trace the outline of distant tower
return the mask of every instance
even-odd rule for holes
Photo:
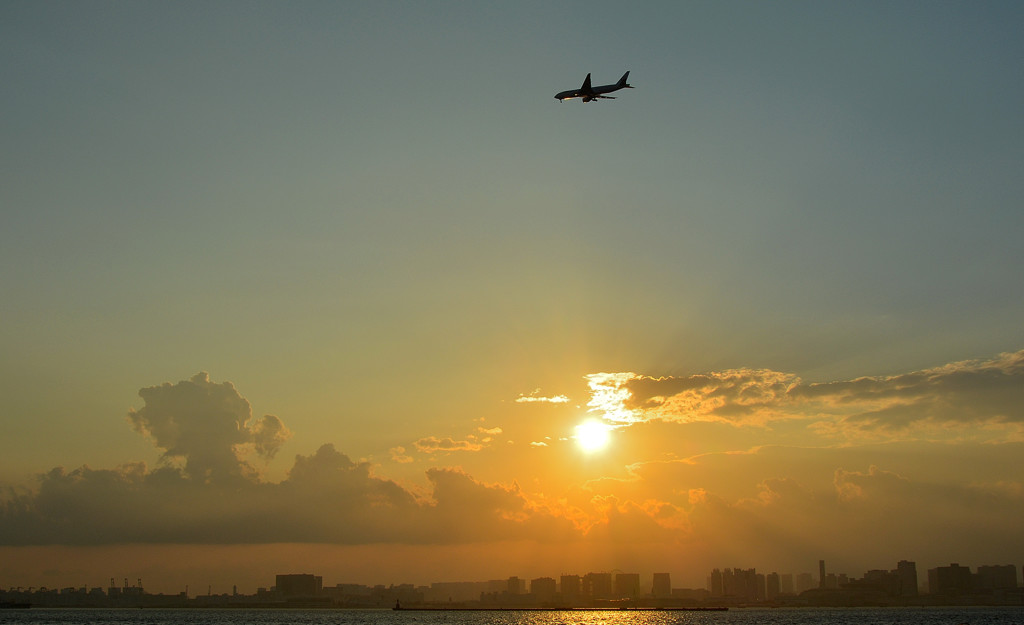
[[[669,573],[653,573],[652,595],[656,597],[671,597],[671,582]]]
[[[825,588],[826,578],[825,560],[819,560],[819,588]]]
[[[912,596],[918,596],[918,585],[916,567],[915,562],[902,560],[898,562],[896,573],[900,581],[900,594],[905,597]]]

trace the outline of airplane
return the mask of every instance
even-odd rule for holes
[[[625,82],[630,72],[628,71],[614,84],[591,87],[591,74],[588,73],[583,84],[579,89],[564,91],[553,96],[561,102],[567,99],[582,98],[583,102],[588,102],[600,99],[616,99],[612,96],[602,95],[625,88],[633,88]]]

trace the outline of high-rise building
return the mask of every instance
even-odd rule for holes
[[[776,599],[781,592],[781,588],[780,575],[776,572],[771,572],[766,577],[766,581],[765,598],[770,601]]]
[[[798,594],[815,587],[812,574],[810,573],[801,573],[797,575],[795,592]]]
[[[670,573],[653,573],[652,595],[659,598],[670,597],[672,592],[670,577]]]
[[[280,574],[276,576],[276,588],[279,593],[286,597],[313,597],[319,595],[322,590],[322,577],[309,574]]]
[[[977,572],[974,577],[974,589],[984,591],[1014,589],[1017,588],[1017,571],[1015,565],[984,565],[977,568]]]
[[[536,601],[543,603],[553,601],[556,595],[556,582],[553,578],[547,577],[542,577],[531,580],[530,587],[530,593]]]
[[[915,562],[902,560],[898,562],[895,572],[900,581],[900,590],[899,595],[907,597],[918,596],[918,582]]]
[[[826,575],[825,560],[819,560],[819,588],[826,588]]]
[[[584,576],[582,582],[582,595],[591,599],[609,599],[612,595],[612,581],[610,573],[599,573],[591,572]]]
[[[726,569],[721,572],[723,596],[748,601],[755,601],[763,598],[764,592],[762,588],[763,584],[763,575],[760,580],[755,569],[744,570],[740,569]]]
[[[708,579],[707,588],[711,597],[720,597],[724,596],[724,592],[723,573],[717,568],[713,569]]]
[[[973,579],[969,567],[962,567],[957,563],[953,563],[946,567],[937,567],[928,571],[929,593],[935,595],[959,595],[971,591]]]
[[[619,599],[636,599],[640,594],[640,576],[636,573],[617,573],[614,577],[614,588],[613,597]]]
[[[582,592],[581,585],[581,579],[579,575],[561,575],[560,580],[560,591],[563,599],[570,607],[580,601]]]

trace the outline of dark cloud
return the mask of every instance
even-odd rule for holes
[[[216,384],[211,382],[207,373],[200,372],[188,380],[141,389],[138,394],[146,404],[139,410],[130,410],[128,418],[136,430],[151,439],[157,447],[163,449],[165,458],[184,458],[185,472],[190,478],[213,481],[238,477],[252,473],[253,469],[240,458],[240,447],[250,444],[262,457],[271,458],[291,434],[279,418],[269,415],[254,421],[249,403],[238,392],[230,382]]]
[[[1024,354],[1023,350],[988,360],[959,362],[932,369],[885,377],[864,377],[851,380],[808,384],[793,375],[769,370],[742,369],[680,377],[654,378],[634,375],[619,382],[629,395],[623,402],[624,408],[645,419],[660,419],[677,422],[716,421],[739,425],[764,425],[783,420],[822,420],[833,423],[831,430],[853,436],[878,431],[902,430],[914,426],[929,426],[947,423],[1024,425]]]
[[[901,430],[917,424],[983,424],[987,423],[1024,424],[1024,350],[983,361],[964,361],[933,369],[887,377],[863,378],[850,381],[808,385],[794,390],[794,397],[815,401],[853,412],[843,417],[841,425],[854,430]]]
[[[420,498],[395,482],[375,476],[369,463],[354,461],[328,443],[309,456],[297,455],[287,478],[279,483],[264,482],[239,456],[246,445],[265,457],[273,455],[290,433],[274,415],[252,420],[249,404],[230,383],[214,384],[204,372],[186,381],[142,389],[145,407],[130,412],[130,423],[172,458],[184,458],[184,466],[165,465],[152,470],[140,462],[112,469],[57,468],[39,476],[36,491],[8,489],[0,499],[0,545],[39,544],[186,543],[220,544],[314,542],[356,545],[373,543],[442,544],[474,540],[553,539],[575,530],[572,524],[547,510],[532,506],[516,486],[484,485],[458,469],[433,469],[426,475],[432,487],[431,497]],[[453,450],[479,447],[474,443],[444,439],[425,439],[420,449]]]
[[[285,542],[442,544],[473,541],[533,538],[545,541],[574,532],[573,525],[546,510],[533,507],[516,487],[482,484],[459,470],[435,469],[428,472],[433,496],[422,500],[393,481],[373,476],[368,463],[355,461],[326,444],[309,456],[298,456],[287,479],[277,484],[245,480],[224,484],[194,481],[178,468],[165,467],[149,472],[144,465],[132,465],[114,470],[95,470],[85,467],[71,471],[58,468],[40,476],[37,493],[8,494],[0,509],[0,544],[21,544],[204,543],[228,544]]]
[[[523,540],[545,543],[627,546],[673,545],[685,552],[729,554],[736,545],[747,546],[740,566],[757,556],[778,564],[854,552],[878,561],[897,552],[950,559],[947,546],[933,544],[939,536],[992,553],[996,544],[1020,545],[1015,519],[1024,514],[1024,484],[1015,468],[1024,443],[1008,441],[903,441],[826,447],[801,423],[804,445],[750,447],[691,447],[715,431],[734,432],[747,423],[778,425],[781,418],[848,427],[872,414],[874,429],[946,422],[951,410],[967,423],[1002,424],[1019,421],[1021,352],[982,362],[964,363],[899,376],[810,385],[778,372],[746,370],[675,379],[606,376],[608,407],[643,412],[619,440],[625,462],[594,465],[589,483],[578,477],[542,496],[514,483],[485,483],[461,468],[434,468],[426,471],[427,487],[422,493],[377,475],[370,462],[354,460],[331,445],[297,456],[285,479],[275,484],[263,480],[242,460],[245,449],[267,455],[278,449],[287,429],[276,416],[253,420],[248,404],[230,384],[212,384],[204,373],[184,382],[143,389],[144,407],[131,413],[132,424],[178,462],[153,468],[137,463],[109,469],[55,469],[39,476],[35,489],[7,490],[0,498],[0,545],[150,543],[256,544],[295,543],[447,545]],[[549,447],[521,446],[530,456],[508,456],[511,445],[484,445],[473,434],[466,440],[429,436],[417,442],[419,451],[445,452],[482,446],[479,453],[460,456],[474,460],[556,458],[570,443],[553,440]],[[522,481],[538,491],[551,485],[532,481]],[[563,460],[551,470],[570,471]],[[479,434],[499,435],[495,427]],[[628,387],[632,396],[614,392]]]

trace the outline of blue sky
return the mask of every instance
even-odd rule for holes
[[[833,2],[538,3],[8,2],[0,10],[0,129],[0,286],[0,394],[3,398],[0,483],[21,484],[49,468],[160,462],[161,452],[124,422],[141,389],[207,372],[215,382],[231,380],[259,414],[280,415],[294,435],[264,468],[269,479],[283,479],[293,458],[329,442],[387,474],[423,484],[421,464],[388,465],[396,447],[501,423],[520,394],[567,395],[586,412],[585,376],[601,371],[680,377],[743,368],[783,371],[811,383],[905,374],[1024,348],[1024,210],[1023,6],[1013,2]],[[556,102],[554,92],[577,87],[590,71],[596,84],[614,82],[626,69],[635,88],[608,102]],[[495,482],[516,479],[509,463],[477,469]]]

